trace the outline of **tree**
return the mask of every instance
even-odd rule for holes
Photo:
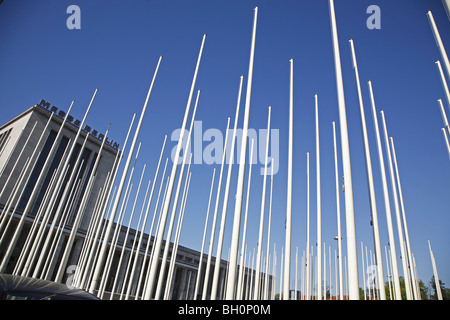
[[[445,287],[445,283],[443,281],[439,280],[439,283],[441,288],[442,296],[443,300],[450,300],[450,289]],[[433,290],[434,293],[432,295],[430,291],[430,299],[432,300],[436,300],[438,299],[435,280],[434,275],[433,275],[430,280],[430,285]]]
[[[427,288],[422,280],[419,280],[419,284],[421,299],[424,300],[428,300],[428,288]],[[399,276],[401,292],[402,300],[406,300],[406,294],[405,283],[404,279],[401,275],[400,278]],[[387,301],[391,299],[390,294],[389,285],[386,281],[385,287],[386,297]],[[393,293],[393,285],[391,282],[392,291]]]

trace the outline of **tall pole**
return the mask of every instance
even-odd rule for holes
[[[446,129],[448,134],[450,135],[450,128],[449,124],[444,108],[442,101],[442,99],[437,99],[440,109],[444,124],[445,129]]]
[[[258,7],[255,7],[254,12],[252,39],[247,84],[244,119],[239,167],[238,179],[235,202],[235,208],[232,233],[232,240],[230,250],[230,264],[227,289],[225,297],[226,299],[231,300],[235,298],[235,288],[234,283],[236,276],[239,240],[242,203],[243,192],[245,171],[245,163],[247,147],[247,143],[248,127],[250,111],[251,93],[253,74],[254,53],[255,49],[256,31]]]
[[[265,161],[262,193],[261,204],[260,222],[259,227],[258,247],[256,261],[256,266],[255,289],[253,299],[257,300],[259,299],[260,277],[261,258],[263,237],[264,215],[265,211],[266,193],[267,166],[268,162],[269,137],[270,133],[270,125],[271,111],[271,107],[269,106],[267,126],[266,144],[265,157]],[[284,281],[281,278],[280,281]]]
[[[320,153],[319,130],[318,103],[318,97],[315,93],[315,108],[316,142],[316,177],[317,199],[317,299],[322,301],[322,242],[321,219],[321,196],[320,173]]]
[[[335,123],[333,120],[332,124],[333,128],[334,154],[335,164],[335,173],[336,193],[337,215],[337,229],[338,233],[337,238],[338,246],[339,280],[339,300],[343,300],[344,296],[343,287],[343,274],[342,257],[343,257],[342,248],[341,222],[340,207],[339,185],[338,160],[337,151],[336,134]]]
[[[152,258],[149,275],[149,282],[144,295],[144,299],[149,300],[151,299],[156,281],[159,257],[160,253],[169,210],[173,188],[175,181],[175,176],[177,171],[181,148],[183,143],[184,134],[189,112],[196,82],[206,36],[204,33],[193,78],[188,99],[182,125],[179,139],[173,163],[167,194],[167,199],[164,203],[160,224],[155,244],[154,245],[155,253]]]
[[[381,113],[384,132],[385,141],[388,159],[388,163],[389,167],[391,182],[395,209],[397,221],[397,227],[399,240],[399,244],[401,252],[403,272],[404,273],[405,287],[408,301],[412,299],[410,283],[410,277],[409,272],[407,266],[407,254],[404,247],[403,241],[404,237],[403,236],[402,223],[400,215],[400,210],[398,200],[397,189],[395,180],[394,175],[394,171],[392,161],[392,157],[389,144],[386,123],[384,113],[384,111],[380,111]]]
[[[211,299],[215,299],[216,298],[218,282],[219,282],[220,261],[222,253],[223,242],[228,204],[232,170],[234,159],[235,143],[236,141],[237,127],[239,115],[242,88],[243,80],[243,76],[241,76],[237,101],[236,108],[235,117],[232,140],[231,142],[230,159],[228,166],[227,178],[224,195],[221,221],[217,250],[216,261],[212,286]],[[233,278],[233,299],[234,297],[235,278]],[[227,284],[227,291],[231,290]],[[235,273],[231,276],[235,277]]]
[[[366,173],[368,182],[371,216],[371,220],[373,231],[374,243],[376,258],[376,266],[378,275],[377,280],[380,288],[384,286],[384,277],[382,261],[382,256],[379,229],[378,217],[375,194],[371,158],[366,123],[365,116],[358,69],[353,39],[349,40],[351,50],[353,67],[357,86],[358,99],[359,103],[364,146],[366,167]],[[385,291],[381,289],[380,294],[380,300],[386,300]]]
[[[392,137],[390,137],[394,166],[396,174],[396,177],[398,188],[400,203],[402,214],[403,227],[404,227],[406,243],[407,247],[407,251],[409,266],[409,272],[411,273],[411,277],[413,292],[416,300],[419,300],[420,293],[418,292],[415,284],[416,282],[415,274],[413,268],[413,264],[411,248],[410,244],[409,235],[406,218],[405,208],[404,206],[403,195],[401,187],[399,172],[398,167],[396,154],[394,145],[394,141]]]
[[[450,107],[450,93],[449,88],[447,84],[443,70],[439,60],[435,62],[436,63],[440,76],[442,84],[447,102],[449,109]]]
[[[289,130],[288,153],[288,163],[287,186],[287,199],[286,220],[285,243],[285,262],[284,269],[285,267],[284,278],[284,296],[289,298],[290,284],[290,262],[291,252],[292,214],[292,194],[293,150],[293,59],[290,59],[290,79],[289,102]]]
[[[213,191],[215,175],[216,170],[214,167],[213,172],[212,179],[211,183],[210,192],[208,203],[206,216],[202,243],[200,256],[199,261],[199,265],[197,273],[194,295],[193,299],[197,301],[197,295],[200,281],[203,262],[203,254],[205,241],[207,230],[209,216],[211,201]]]
[[[248,211],[249,205],[250,189],[251,183],[252,167],[253,157],[254,139],[252,139],[251,142],[249,162],[249,170],[247,186],[246,204],[244,216],[244,221],[241,252],[240,272],[238,280],[238,288],[244,287],[243,286],[243,281],[245,269],[245,265],[243,262],[242,252],[244,251],[244,247],[246,247],[246,239]],[[240,292],[238,296],[237,294],[237,299],[240,300],[242,299],[242,292]]]
[[[347,249],[349,281],[349,298],[352,300],[359,300],[358,269],[355,224],[352,181],[349,144],[345,104],[344,91],[340,59],[338,38],[334,8],[334,0],[329,0],[332,32],[335,66],[337,90],[339,110],[340,127],[341,135],[341,143],[343,163],[345,194],[346,223],[347,239]]]
[[[272,157],[271,162],[271,184],[269,206],[268,228],[267,235],[267,239],[266,260],[265,277],[265,281],[264,290],[265,288],[263,299],[267,300],[268,298],[268,293],[269,277],[268,279],[269,271],[269,263],[270,241],[271,231],[272,209],[272,200],[273,188],[274,164],[274,160]]]
[[[202,296],[202,300],[206,300],[207,291],[208,287],[210,270],[214,241],[216,225],[219,202],[221,190],[223,171],[225,161],[226,149],[228,138],[228,134],[225,135],[225,140],[223,152],[221,162],[221,166],[219,176],[218,187],[216,196],[216,200],[213,218],[212,227],[210,238],[208,256],[205,273],[204,283],[203,287]],[[230,121],[230,117],[228,117],[226,130],[224,131],[227,133],[228,131]]]
[[[311,268],[310,253],[310,191],[309,186],[310,188],[309,173],[309,152],[307,152],[307,219],[306,242],[306,299],[309,300],[311,292],[310,291]]]
[[[435,39],[437,45],[443,61],[447,72],[447,76],[450,77],[450,63],[445,49],[438,30],[431,11],[427,11],[427,16]]]
[[[391,249],[392,257],[392,272],[394,288],[394,295],[396,300],[401,300],[401,293],[398,269],[396,250],[395,241],[392,222],[390,201],[389,198],[386,174],[385,170],[385,166],[382,148],[375,104],[371,80],[368,84],[370,95],[371,100],[372,112],[374,123],[375,133],[377,144],[379,163],[381,174],[382,183],[384,198],[386,216],[389,242],[389,245]]]
[[[166,239],[158,280],[156,288],[155,299],[156,300],[160,299],[162,294],[162,287],[164,283],[165,270],[167,265],[167,259],[173,230],[173,226],[176,214],[176,211],[179,199],[179,195],[181,188],[186,161],[187,161],[190,148],[191,137],[199,98],[200,90],[198,90],[190,125],[189,131],[185,148],[184,154],[177,186],[175,194],[174,201],[167,234]],[[189,172],[191,162],[189,158],[188,170]],[[186,176],[186,182],[188,179],[188,173]]]
[[[434,277],[435,281],[436,291],[438,298],[438,300],[443,300],[440,284],[435,260],[431,247],[429,239],[428,241],[430,254],[433,270]]]
[[[138,123],[128,156],[120,182],[117,191],[116,197],[113,204],[111,216],[106,229],[104,239],[94,271],[93,278],[89,290],[90,293],[94,293],[100,278],[106,256],[108,244],[108,240],[111,234],[115,218],[119,204],[125,182],[128,171],[133,155],[134,150],[139,134],[150,97],[159,68],[162,58],[160,55],[157,65],[152,81],[150,85]]]

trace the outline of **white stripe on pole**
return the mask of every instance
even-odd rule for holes
[[[329,0],[333,43],[337,91],[338,98],[342,153],[343,163],[345,194],[346,223],[347,239],[347,249],[349,276],[349,298],[352,300],[359,300],[358,264],[357,259],[356,238],[355,223],[352,180],[348,134],[347,124],[343,83],[340,59],[338,38],[334,8],[334,0]]]

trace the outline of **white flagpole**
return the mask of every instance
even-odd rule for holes
[[[291,253],[291,240],[292,226],[291,228],[292,220],[292,189],[293,155],[293,59],[290,59],[290,79],[289,102],[289,130],[288,153],[288,165],[287,188],[287,205],[286,214],[285,249],[285,262],[284,269],[285,267],[284,278],[284,296],[289,300],[290,286],[290,269],[291,261],[290,263]]]
[[[377,271],[379,276],[377,279],[381,288],[384,284],[384,278],[382,262],[382,258],[380,238],[379,231],[378,216],[376,202],[371,159],[365,116],[362,96],[357,63],[353,40],[354,39],[349,40],[351,50],[353,67],[356,81],[362,129],[366,164],[366,173],[368,182],[372,224],[375,250]],[[380,296],[380,300],[386,300],[385,293],[382,289]]]
[[[387,273],[388,279],[388,283],[390,296],[390,300],[394,299],[393,298],[393,294],[392,290],[391,281],[390,266],[389,259],[386,246],[385,246],[386,264]]]
[[[334,54],[339,111],[340,126],[341,132],[341,141],[343,164],[345,191],[346,224],[347,238],[347,251],[349,275],[349,298],[352,300],[359,300],[359,291],[358,268],[356,242],[355,219],[354,214],[353,191],[351,169],[349,144],[346,114],[343,82],[340,59],[338,38],[334,8],[334,0],[329,0]]]
[[[321,219],[321,201],[320,168],[320,153],[319,130],[318,102],[318,97],[315,93],[315,121],[316,129],[315,127],[316,135],[316,177],[317,199],[317,285],[317,299],[322,301],[322,242]]]
[[[135,270],[137,266],[139,256],[139,252],[142,244],[145,228],[147,223],[148,215],[153,196],[154,189],[158,175],[162,158],[164,152],[165,146],[167,139],[167,135],[165,135],[163,144],[161,150],[160,155],[154,177],[152,186],[149,197],[140,236],[139,239],[135,256],[131,270],[132,270],[128,284],[127,291],[125,297],[128,300],[135,274]],[[153,225],[156,214],[156,209],[158,206],[159,198],[164,179],[168,158],[167,159],[163,171],[159,191],[158,197],[149,233],[149,237],[147,245],[142,261],[142,270],[144,269],[145,261],[148,251],[148,247],[153,229]],[[138,296],[138,292],[142,281],[138,281],[138,291],[137,289],[136,297]]]
[[[274,162],[274,158],[271,158],[271,182],[269,206],[269,210],[267,238],[266,260],[265,277],[264,294],[263,299],[267,300],[268,298],[268,292],[269,280],[268,276],[269,272],[269,255],[271,230],[272,208],[272,196],[273,190]]]
[[[191,103],[199,68],[206,36],[204,33],[202,40],[201,48],[199,53],[191,87],[182,125],[179,139],[176,150],[171,173],[166,202],[165,200],[161,219],[161,223],[154,246],[155,250],[155,254],[154,254],[150,265],[149,280],[144,297],[145,300],[150,300],[156,283],[156,278],[158,270],[158,263],[166,224],[172,195],[173,188],[175,181],[175,176],[177,171],[181,148],[182,148],[185,130]]]
[[[190,148],[191,137],[197,109],[200,94],[200,90],[198,90],[192,116],[188,135],[186,145],[184,148],[184,152],[183,161],[181,165],[179,177],[174,199],[171,216],[170,218],[163,255],[163,258],[159,272],[158,282],[156,287],[155,300],[157,300],[163,297],[162,286],[164,285],[164,281],[165,271],[167,266],[167,262],[168,252],[170,246],[172,235],[173,230],[173,226],[175,219],[177,207],[179,199],[179,195],[181,188],[186,161],[187,161]],[[191,164],[189,161],[188,170],[189,170]],[[189,178],[186,176],[186,180]],[[158,253],[159,251],[155,252]]]
[[[333,120],[332,124],[333,128],[334,154],[335,164],[335,176],[336,190],[337,224],[337,229],[338,233],[337,237],[338,247],[338,252],[339,274],[339,300],[343,300],[344,296],[343,287],[343,272],[342,259],[343,255],[342,250],[342,246],[341,223],[340,206],[340,202],[339,189],[340,191],[339,183],[338,162],[337,149],[336,136],[335,123]],[[338,286],[336,283],[336,287]]]
[[[449,124],[444,108],[442,101],[442,99],[437,99],[440,109],[444,124],[446,131],[447,129],[448,134],[450,134],[450,128]]]
[[[443,71],[439,59],[437,62],[436,60],[436,65],[437,65],[441,80],[444,91],[446,98],[449,109],[450,107],[450,92],[446,81],[445,76]]]
[[[129,233],[131,228],[131,224],[133,220],[134,215],[138,197],[139,197],[140,190],[142,182],[145,172],[146,168],[146,164],[144,164],[143,168],[136,193],[135,198],[128,222],[127,230],[126,230],[120,255],[116,270],[116,273],[114,277],[114,280],[110,296],[110,300],[113,300],[114,294],[116,290],[117,280],[118,282],[119,275],[124,257],[126,246],[128,242]],[[120,230],[122,226],[120,226],[118,230]],[[125,273],[125,278],[127,274],[128,273]],[[131,249],[130,256],[132,252],[132,250]],[[147,190],[148,192],[148,187]]]
[[[363,276],[363,280],[364,296],[364,300],[367,300],[367,296],[366,292],[367,292],[365,276],[366,269],[365,268],[364,259],[364,255],[363,242],[361,242],[361,256],[363,272],[362,271]]]
[[[436,290],[438,298],[438,300],[443,300],[441,288],[436,265],[435,259],[431,248],[430,241],[428,240],[430,254],[433,270],[434,277],[435,281]]]
[[[140,264],[141,265],[135,293],[135,300],[138,300],[139,295],[141,286],[144,282],[142,281],[144,273],[148,268],[146,268],[146,261],[150,246],[152,234],[154,223],[158,209],[160,197],[165,178],[166,169],[167,169],[168,158],[166,158],[159,189],[157,199],[154,210],[151,226],[148,235],[147,243],[145,251],[142,260]],[[132,269],[132,273],[130,278],[129,283],[125,297],[125,300],[128,300],[131,290],[134,277],[134,269],[137,267],[138,253],[136,253],[136,257]],[[144,233],[146,223],[144,221],[143,227],[141,233],[141,237],[139,241],[138,248],[140,248],[142,240],[142,236]],[[150,204],[150,198],[146,211],[146,216],[149,210]],[[155,182],[158,175],[155,172]],[[161,154],[162,156],[164,147],[163,148]],[[157,221],[157,225],[159,224]]]
[[[396,252],[395,241],[392,222],[390,202],[389,198],[386,174],[380,134],[379,129],[376,110],[372,86],[371,80],[368,84],[370,94],[372,110],[373,120],[374,120],[375,134],[377,142],[378,155],[381,174],[382,183],[384,198],[386,216],[389,242],[389,245],[391,249],[392,255],[392,270],[394,289],[394,295],[396,300],[401,300],[401,293],[398,269]]]
[[[245,106],[242,137],[241,150],[239,165],[238,180],[236,192],[234,217],[233,222],[232,237],[230,251],[230,264],[227,291],[225,297],[228,300],[235,299],[235,288],[234,284],[236,277],[237,263],[239,242],[242,202],[244,182],[247,145],[248,128],[250,109],[251,94],[253,74],[253,67],[255,46],[257,21],[258,7],[255,7],[250,56],[248,73],[246,97]]]
[[[450,78],[450,63],[445,49],[438,30],[431,11],[428,11],[427,14],[428,19],[437,45],[443,61],[446,68],[447,74]]]
[[[214,272],[211,294],[211,299],[214,300],[216,299],[219,280],[220,263],[222,252],[223,243],[228,205],[230,187],[232,170],[234,159],[235,146],[237,130],[237,126],[239,117],[240,104],[243,80],[243,76],[241,76],[240,81],[237,101],[235,115],[233,134],[231,142],[230,158],[229,162],[228,167],[227,177],[223,202],[222,214],[219,235],[216,258],[216,262]],[[236,274],[234,271],[231,275],[233,281],[228,276],[227,283],[229,278],[230,279],[230,283],[226,285],[227,290],[225,291],[223,296],[231,294],[228,292],[232,289],[232,297],[227,299],[234,299],[235,295],[235,286]],[[229,272],[231,265],[229,262],[228,268],[228,272]],[[237,259],[236,262],[237,265]]]
[[[92,274],[95,260],[96,260],[98,251],[100,247],[101,237],[99,239],[100,232],[102,229],[102,235],[105,230],[103,220],[108,218],[107,211],[112,213],[111,208],[114,195],[116,191],[116,187],[115,186],[113,194],[111,193],[123,156],[123,152],[118,151],[116,158],[117,162],[114,167],[108,183],[108,190],[102,206],[100,209],[100,218],[94,238],[93,246],[89,250],[87,255],[88,259],[86,263],[86,267],[82,277],[81,283],[82,283],[84,289],[84,284],[88,285],[86,281],[88,277]],[[127,144],[130,132],[134,122],[136,114],[133,115],[131,122],[125,139],[123,149],[124,150]],[[109,210],[108,207],[108,202],[109,204]]]
[[[259,228],[258,247],[256,261],[256,274],[255,289],[253,299],[258,300],[259,295],[260,279],[261,257],[263,237],[264,215],[265,211],[266,193],[267,168],[268,160],[269,139],[270,133],[270,126],[271,110],[271,106],[269,106],[268,115],[267,127],[266,142],[265,157],[265,161],[263,181],[262,195],[261,202],[260,221]]]
[[[409,271],[411,275],[412,286],[414,295],[416,300],[418,300],[420,294],[417,290],[415,285],[416,281],[415,276],[413,269],[413,265],[411,248],[409,238],[409,234],[407,225],[406,216],[403,198],[398,167],[396,154],[394,145],[394,141],[392,137],[390,137],[391,146],[394,165],[395,170],[400,202],[402,213],[403,227],[404,227],[407,250],[409,265]]]
[[[392,162],[392,158],[389,143],[384,111],[382,109],[381,113],[384,132],[385,142],[387,153],[388,158],[388,162],[390,173],[391,183],[393,195],[397,221],[397,225],[399,241],[402,259],[402,264],[405,282],[405,286],[408,301],[412,299],[410,283],[410,277],[408,269],[406,264],[407,260],[407,254],[404,247],[403,242],[404,237],[403,236],[402,223],[400,215],[400,210],[398,201],[398,197],[396,184],[394,176],[394,170]]]
[[[146,99],[140,116],[132,143],[125,166],[118,189],[112,211],[111,217],[108,223],[107,228],[105,233],[105,237],[100,251],[98,260],[96,264],[92,281],[89,290],[90,293],[94,293],[100,280],[101,273],[103,269],[103,266],[105,261],[108,244],[108,240],[111,234],[112,228],[114,223],[115,217],[122,193],[128,171],[132,158],[134,150],[139,134],[140,130],[150,97],[153,87],[159,68],[162,58],[160,55],[158,62],[150,87],[148,91]]]
[[[212,195],[213,191],[215,176],[216,168],[214,168],[213,171],[212,179],[211,183],[210,192],[208,203],[206,216],[203,236],[200,255],[195,287],[193,300],[197,300],[197,295],[200,281],[203,262],[203,256],[205,240],[207,231],[209,215],[211,202]]]
[[[221,190],[223,171],[224,166],[225,162],[226,149],[228,138],[228,130],[230,121],[230,117],[228,117],[226,130],[225,131],[225,139],[223,152],[221,161],[221,165],[219,177],[218,186],[216,197],[216,201],[215,206],[213,218],[212,229],[210,238],[208,256],[206,268],[203,288],[202,295],[202,300],[205,300],[207,292],[209,280],[211,262],[214,243],[215,232],[216,226],[218,209]]]
[[[448,134],[445,129],[446,128],[441,128],[447,148],[448,153],[449,155],[449,159],[450,157],[450,144],[448,136]]]
[[[246,246],[246,241],[247,223],[249,203],[250,189],[251,184],[252,166],[253,157],[254,139],[252,139],[251,144],[250,150],[249,165],[249,172],[247,185],[246,208],[245,207],[244,221],[242,241],[241,257],[240,268],[240,272],[238,280],[238,288],[239,288],[244,285],[242,284],[244,276],[245,269],[245,265],[243,265],[242,256],[242,251],[244,250],[244,246]],[[242,300],[242,293],[241,291],[237,297],[238,300]]]
[[[309,152],[307,152],[307,227],[306,236],[307,234],[306,241],[306,300],[310,300],[310,293],[311,295],[310,287],[311,271],[310,250],[310,192],[309,187],[310,183],[309,178]]]
[[[295,269],[295,274],[294,291],[294,299],[297,300],[298,298],[297,290],[298,272],[298,245],[296,248]]]

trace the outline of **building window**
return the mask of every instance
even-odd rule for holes
[[[10,128],[10,129],[0,134],[0,154],[1,154],[5,146],[7,145],[8,139],[12,130],[12,128]]]

